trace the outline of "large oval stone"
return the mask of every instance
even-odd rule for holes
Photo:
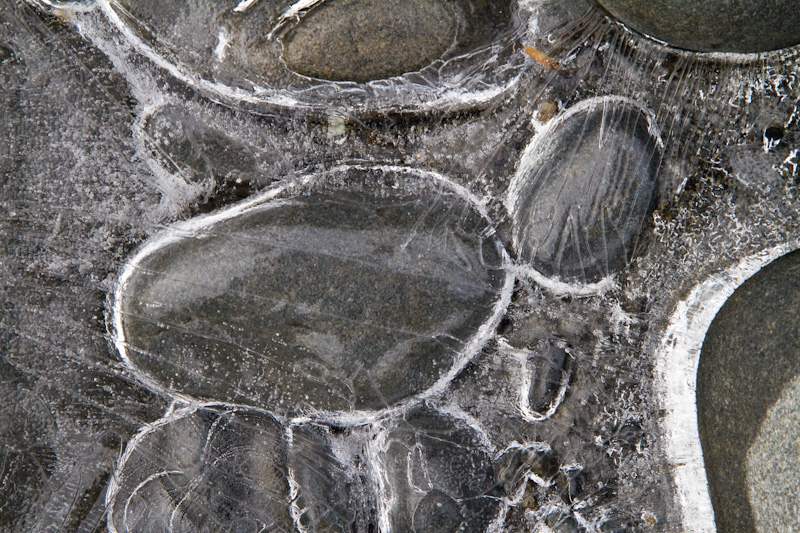
[[[755,519],[787,513],[787,521],[798,510],[781,509],[782,497],[770,496],[767,503],[762,496],[754,502],[748,497],[750,484],[781,486],[782,495],[800,493],[797,475],[766,483],[758,478],[774,475],[776,461],[782,462],[781,453],[790,458],[795,472],[798,464],[796,430],[787,425],[798,416],[790,413],[800,408],[791,402],[799,396],[790,389],[800,372],[800,252],[793,252],[771,263],[741,285],[721,308],[708,330],[702,347],[697,376],[697,404],[699,432],[718,531],[739,532],[793,530],[774,523],[756,523]],[[774,417],[782,412],[785,422],[779,425]]]
[[[438,59],[445,59],[485,45],[511,26],[512,1],[464,0],[329,0],[310,12],[286,37],[283,57],[290,69],[307,76],[329,80],[363,82],[395,76],[419,70]]]
[[[751,53],[775,50],[800,44],[800,10],[796,0],[708,0],[701,2],[694,0],[652,0],[645,2],[637,0],[596,0],[603,8],[630,28],[666,42],[675,47],[704,52],[728,52]]]
[[[112,484],[108,525],[112,532],[138,531],[187,533],[201,531],[291,531],[293,524],[290,509],[290,488],[288,478],[288,447],[283,428],[274,418],[265,413],[224,406],[208,406],[197,409],[174,413],[155,423],[130,442]]]
[[[643,110],[621,98],[595,98],[580,103],[535,137],[524,153],[511,186],[508,203],[513,222],[513,238],[521,263],[532,265],[538,272],[564,280],[594,282],[625,267],[635,255],[638,237],[656,205],[661,152],[660,142],[649,116]]]
[[[171,228],[140,251],[124,274],[116,313],[123,356],[144,378],[177,393],[229,401],[245,402],[281,412],[380,409],[425,391],[463,365],[478,350],[501,313],[511,287],[511,276],[503,269],[503,251],[489,221],[465,193],[440,177],[409,170],[348,168],[278,194],[274,200],[253,203]]]

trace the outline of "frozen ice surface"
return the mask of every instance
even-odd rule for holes
[[[262,110],[271,105],[303,106],[321,110],[334,106],[364,111],[456,108],[492,101],[516,84],[525,64],[515,52],[526,18],[515,1],[453,0],[426,2],[403,2],[392,0],[252,1],[199,2],[100,0],[100,4],[129,42],[171,73],[215,98],[254,105]]]
[[[661,163],[661,140],[649,114],[629,101],[617,98],[587,99],[548,124],[546,133],[535,137],[523,155],[507,201],[514,225],[513,236],[521,261],[549,276],[571,281],[595,282],[623,268],[632,260],[640,232],[657,204],[658,176]],[[583,142],[575,143],[575,138],[581,138]]]
[[[109,493],[109,530],[120,533],[136,532],[257,531],[286,531],[291,529],[290,490],[288,467],[288,442],[282,425],[268,414],[225,406],[206,406],[169,412],[164,419],[149,426],[132,440],[122,458]]]
[[[387,531],[464,529],[493,532],[715,531],[696,421],[695,381],[703,338],[717,308],[764,260],[799,248],[800,54],[796,48],[761,54],[696,54],[650,40],[610,20],[586,0],[519,0],[493,30],[474,21],[457,28],[477,32],[429,63],[446,32],[410,38],[397,71],[419,69],[373,81],[334,81],[300,75],[281,63],[285,45],[321,16],[332,17],[346,2],[73,2],[0,0],[0,314],[0,382],[7,405],[0,413],[3,485],[0,530],[98,533],[121,525],[118,505],[156,529],[165,522],[193,531],[202,514],[249,532],[272,519],[289,531]],[[279,383],[264,383],[254,359],[229,348],[230,360],[199,352],[180,380],[135,362],[114,318],[122,281],[148,256],[174,269],[193,242],[197,260],[181,268],[164,305],[177,307],[197,296],[202,271],[222,287],[247,281],[239,302],[228,291],[227,306],[246,321],[261,320],[243,307],[265,305],[268,286],[290,305],[317,303],[310,290],[325,289],[338,315],[314,322],[295,343],[335,361],[342,338],[364,357],[375,334],[359,311],[372,309],[393,320],[440,320],[452,313],[473,314],[457,334],[426,338],[440,365],[429,372],[387,374],[388,402],[373,395],[364,411],[347,384],[337,390],[339,406],[321,406],[320,387],[306,387],[318,405],[284,392],[284,403],[264,402],[264,392],[333,375],[300,369]],[[550,177],[528,203],[555,216],[595,201],[617,209],[625,246],[602,248],[596,224],[580,256],[616,258],[572,277],[533,262],[516,240],[522,210],[511,208],[532,168]],[[433,235],[426,262],[397,262],[403,247],[368,248],[370,231],[390,237],[417,235],[407,223],[371,227],[358,213],[379,214],[396,197],[407,198],[408,218]],[[287,240],[300,268],[272,269],[260,284],[239,247],[255,246],[235,237],[241,229]],[[194,301],[185,339],[202,339],[210,323],[244,346],[268,341]],[[607,170],[619,162],[596,146],[601,136],[660,162],[656,174],[629,156],[632,183]],[[317,225],[241,224],[248,216],[279,209],[317,219]],[[474,268],[478,238],[501,243],[511,261]],[[371,189],[342,169],[390,169],[402,178]],[[193,347],[173,338],[173,352],[147,351],[168,361],[187,356]],[[461,298],[477,287],[488,290],[474,308],[441,289],[449,284]],[[775,432],[762,426],[759,450],[782,450]],[[458,228],[471,228],[464,255],[451,254]],[[655,205],[631,202],[630,182],[655,197]],[[338,253],[366,252],[369,262],[337,264]],[[455,0],[424,4],[452,9],[490,4]],[[275,333],[302,324],[269,314]],[[581,158],[570,163],[558,149],[542,159],[539,149],[556,145]],[[559,184],[574,187],[563,199],[544,200]],[[196,375],[229,387],[208,392]],[[350,194],[356,206],[328,216]],[[435,225],[425,205],[449,214]],[[406,288],[427,306],[414,313]],[[784,414],[786,395],[766,411]],[[765,504],[746,493],[758,517]],[[578,128],[596,119],[603,130]],[[775,473],[787,465],[779,459],[768,467]],[[413,361],[423,352],[394,353]],[[625,204],[641,216],[625,219]],[[345,327],[346,310],[359,318]]]
[[[463,192],[434,175],[401,168],[349,167],[300,180],[301,184],[267,192],[263,203],[247,204],[172,228],[142,249],[126,270],[116,303],[118,344],[136,371],[170,390],[197,397],[242,402],[283,413],[376,410],[393,405],[441,383],[480,349],[506,305],[512,279],[505,271],[505,252],[489,221]]]

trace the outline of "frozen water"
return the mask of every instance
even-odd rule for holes
[[[292,523],[289,502],[288,443],[282,426],[268,414],[223,406],[205,406],[171,412],[163,419],[148,427],[131,441],[121,461],[109,494],[109,527],[112,532],[164,531],[189,532],[206,530],[233,531],[288,531]]]
[[[0,383],[7,401],[0,415],[0,531],[166,530],[256,530],[270,522],[287,531],[436,531],[537,532],[715,531],[698,432],[695,387],[702,340],[715,313],[743,280],[773,257],[799,248],[800,53],[794,48],[761,54],[697,54],[630,32],[585,0],[361,2],[365,27],[392,31],[394,54],[375,48],[344,57],[325,42],[351,50],[380,37],[376,29],[350,43],[313,31],[320,19],[348,28],[348,0],[179,2],[0,0]],[[537,256],[520,231],[554,223],[596,202],[607,218],[578,218],[590,244],[561,257]],[[751,454],[772,472],[783,470],[781,440],[768,422]],[[269,375],[254,355],[268,352],[305,364]],[[778,401],[763,412],[784,417],[794,396],[768,396],[758,389],[751,396]],[[744,497],[762,517],[765,503],[751,494],[764,481],[749,474]],[[152,319],[165,311],[181,318],[184,332]],[[414,363],[387,371],[372,363],[381,358]],[[447,17],[415,25],[412,18],[438,9]],[[604,233],[606,219],[624,229],[616,242]],[[379,388],[358,377],[385,371]],[[174,279],[143,267],[159,261]],[[426,325],[431,327],[397,331],[397,321]],[[323,303],[335,314],[301,314]],[[164,305],[125,312],[140,300]],[[162,334],[164,347],[138,332]],[[185,362],[176,378],[166,363]],[[578,257],[597,263],[574,269]]]
[[[660,150],[661,141],[647,112],[627,101],[615,98],[602,98],[595,100],[585,100],[548,125],[548,133],[536,137],[524,152],[507,201],[514,223],[513,238],[521,260],[547,275],[570,281],[595,282],[625,267],[633,257],[638,236],[657,203],[657,180],[661,161]],[[582,138],[584,142],[574,143],[576,137]]]
[[[120,286],[117,307],[118,333],[125,358],[140,373],[175,392],[199,397],[247,403],[279,412],[375,410],[388,407],[436,385],[476,353],[506,305],[511,278],[505,271],[504,251],[479,207],[442,179],[412,170],[353,167],[306,179],[284,191],[268,191],[265,202],[238,206],[217,215],[176,226],[143,249],[129,266]]]

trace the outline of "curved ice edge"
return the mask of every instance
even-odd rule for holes
[[[540,158],[547,154],[554,130],[575,115],[585,111],[592,111],[600,107],[617,104],[627,105],[641,112],[646,117],[648,131],[660,149],[665,149],[653,111],[645,107],[631,98],[617,95],[606,95],[586,99],[578,102],[538,129],[524,150],[503,201],[506,211],[513,220],[528,171],[537,165]],[[513,266],[516,273],[522,277],[527,277],[556,295],[587,296],[597,295],[607,291],[614,286],[615,275],[611,274],[594,283],[568,282],[546,276],[530,265],[525,264]],[[519,249],[521,244],[512,240],[512,247]]]
[[[666,414],[662,420],[667,458],[672,468],[680,508],[683,531],[694,533],[716,533],[716,526],[708,486],[698,428],[696,398],[697,372],[702,347],[708,328],[722,306],[739,286],[772,261],[800,247],[800,241],[789,244],[782,244],[744,259],[729,269],[714,275],[695,288],[688,297],[677,304],[656,353],[655,384],[658,405]]]
[[[311,109],[319,107],[326,109],[338,102],[322,101],[315,103],[304,100],[296,96],[304,92],[261,87],[255,84],[252,91],[211,81],[184,71],[181,67],[166,60],[141,38],[125,23],[111,6],[111,0],[92,0],[102,11],[111,23],[116,27],[138,52],[148,58],[152,63],[187,85],[217,96],[228,102],[252,105],[269,105],[286,108]],[[378,109],[390,110],[394,108],[403,112],[424,113],[488,105],[495,101],[504,94],[513,90],[520,82],[530,62],[522,62],[515,75],[497,86],[484,88],[465,89],[449,84],[443,84],[439,87],[429,87],[431,97],[410,105],[391,99],[386,100],[388,95],[370,95],[354,107],[354,111]],[[340,87],[379,87],[388,80],[376,80],[363,84],[328,81],[328,85]],[[416,84],[403,80],[396,89],[406,89]],[[26,0],[33,2],[40,0]]]
[[[779,49],[759,52],[705,52],[679,48],[671,45],[666,41],[662,40],[643,32],[638,31],[628,27],[621,21],[610,15],[602,14],[615,25],[621,28],[629,35],[652,47],[667,51],[679,56],[692,59],[699,62],[723,62],[731,64],[742,65],[762,60],[768,60],[781,57],[785,54],[800,51],[800,44]]]
[[[125,265],[114,290],[111,315],[112,329],[109,333],[125,367],[148,389],[186,403],[198,403],[197,399],[173,389],[165,387],[136,366],[130,358],[127,351],[128,346],[123,327],[122,301],[128,282],[143,260],[151,254],[190,235],[196,235],[214,224],[240,215],[277,199],[284,193],[307,186],[317,180],[324,180],[327,175],[353,170],[377,170],[387,173],[408,174],[439,183],[466,200],[486,221],[491,222],[485,202],[467,189],[436,172],[394,165],[348,165],[337,166],[314,174],[308,174],[278,185],[250,199],[212,214],[198,216],[172,225],[147,240]],[[501,268],[505,274],[503,284],[489,318],[482,324],[461,351],[455,356],[450,370],[438,379],[431,387],[392,406],[379,410],[356,410],[345,412],[317,410],[311,410],[294,418],[298,420],[307,418],[322,422],[351,425],[358,425],[371,422],[392,413],[398,412],[406,406],[442,394],[451,382],[490,340],[510,303],[516,278],[511,265],[511,260],[498,237],[497,242],[502,258]],[[485,237],[496,236],[494,230]]]

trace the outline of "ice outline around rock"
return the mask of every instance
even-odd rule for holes
[[[717,533],[699,435],[696,400],[697,372],[702,347],[707,331],[718,312],[734,291],[748,279],[773,261],[786,254],[800,248],[800,241],[792,243],[778,245],[757,254],[745,258],[735,265],[710,277],[694,288],[688,296],[677,304],[656,353],[655,360],[655,386],[658,405],[666,414],[661,423],[665,436],[665,448],[668,461],[672,467],[683,529],[686,533]]]
[[[553,135],[553,131],[570,118],[584,111],[591,111],[600,106],[617,103],[628,105],[641,112],[647,119],[648,131],[659,148],[663,150],[664,146],[654,112],[631,98],[617,95],[605,95],[585,99],[568,108],[539,129],[525,148],[519,159],[517,169],[512,177],[506,194],[502,202],[509,216],[513,220],[524,185],[526,173],[537,164],[542,157],[547,154]],[[529,278],[555,295],[568,295],[580,297],[599,295],[609,290],[615,286],[616,273],[611,274],[594,283],[567,282],[554,277],[548,277],[531,265],[518,262],[512,267],[520,277]],[[521,247],[512,236],[511,247],[517,250]]]
[[[281,196],[294,189],[311,186],[316,180],[325,180],[329,175],[354,170],[377,170],[384,173],[409,174],[434,183],[439,183],[467,201],[487,223],[492,232],[485,237],[494,237],[495,245],[502,261],[500,268],[505,273],[502,287],[499,291],[490,315],[465,344],[448,371],[424,391],[409,396],[393,406],[379,410],[356,410],[348,412],[315,410],[299,415],[295,419],[310,418],[317,421],[353,425],[365,424],[441,393],[448,387],[450,383],[490,340],[510,303],[516,276],[509,266],[511,261],[501,241],[494,231],[494,226],[484,202],[464,187],[453,182],[440,173],[415,168],[392,165],[345,165],[337,166],[325,171],[305,175],[291,181],[278,184],[259,195],[212,214],[200,216],[174,224],[151,237],[125,263],[113,293],[113,300],[111,304],[111,319],[112,327],[109,333],[125,367],[147,388],[188,404],[195,404],[200,400],[164,386],[135,365],[128,355],[126,338],[124,334],[122,303],[128,282],[144,259],[155,252],[190,235],[198,234],[217,223],[240,215],[273,202],[281,202]],[[201,401],[214,401],[208,398]],[[219,403],[225,400],[215,399]]]

